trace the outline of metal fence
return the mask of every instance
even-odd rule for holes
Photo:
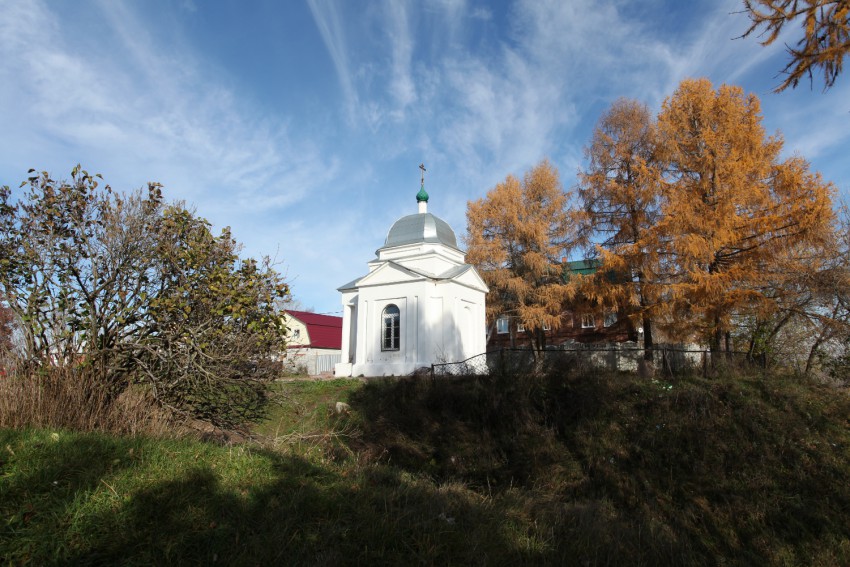
[[[494,374],[529,373],[543,373],[555,371],[581,371],[646,372],[670,375],[700,374],[705,376],[723,369],[761,369],[765,367],[765,358],[741,352],[727,352],[713,353],[709,350],[693,349],[670,346],[658,346],[654,348],[651,364],[644,361],[644,349],[627,345],[579,345],[564,348],[536,351],[529,349],[501,349],[487,352],[459,362],[433,364],[431,368],[432,377]]]

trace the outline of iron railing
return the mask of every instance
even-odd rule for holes
[[[636,347],[581,345],[563,348],[536,351],[529,349],[500,349],[486,352],[458,362],[431,364],[431,374],[433,378],[444,376],[465,376],[500,373],[507,374],[522,372],[540,373],[567,369],[571,371],[600,370],[637,373],[646,372],[670,375],[697,374],[707,375],[725,368],[748,369],[764,369],[767,358],[743,352],[725,352],[713,353],[707,350],[665,346],[655,346],[651,364],[644,360],[644,349]]]

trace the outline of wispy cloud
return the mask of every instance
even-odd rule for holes
[[[338,5],[330,0],[308,0],[308,4],[317,27],[334,65],[338,79],[346,101],[348,120],[353,123],[359,105],[348,58],[348,48],[346,44],[346,38],[342,23],[342,19]]]
[[[148,27],[127,4],[104,2],[87,17],[104,22],[97,40],[75,41],[72,32],[58,23],[58,16],[41,2],[10,2],[0,28],[0,54],[6,63],[0,69],[0,92],[3,100],[26,99],[27,105],[3,106],[3,121],[24,121],[32,126],[22,129],[44,142],[43,160],[70,169],[69,160],[93,160],[92,167],[119,172],[111,181],[139,185],[153,177],[166,184],[167,194],[204,204],[219,199],[241,208],[280,207],[297,201],[310,192],[311,183],[319,183],[334,173],[334,159],[323,156],[318,148],[291,142],[285,123],[257,112],[244,102],[190,52],[181,49],[176,53],[149,35]],[[12,154],[9,163],[15,158],[15,148],[4,148],[4,154]],[[65,148],[69,145],[77,150],[71,156]]]
[[[268,59],[293,86],[290,100],[311,98],[289,74],[315,64],[304,76],[326,96],[299,115],[275,103],[272,95],[256,103],[266,84],[236,82],[227,63],[199,47],[190,27],[218,9],[192,0],[166,4],[174,18],[159,18],[146,5],[96,0],[73,6],[36,0],[0,0],[0,124],[16,135],[0,137],[0,174],[23,173],[27,167],[60,168],[59,176],[78,161],[100,170],[118,188],[137,187],[151,178],[166,184],[167,195],[197,203],[201,212],[219,224],[230,224],[251,253],[273,254],[278,242],[291,274],[309,288],[334,287],[359,274],[393,221],[412,209],[421,159],[429,168],[434,210],[462,233],[467,200],[478,198],[509,173],[521,174],[545,156],[559,166],[564,186],[570,186],[596,119],[620,95],[640,99],[656,109],[686,76],[708,76],[716,83],[738,83],[762,97],[767,130],[783,129],[788,151],[839,162],[837,155],[850,141],[847,119],[848,80],[820,99],[801,92],[770,95],[783,61],[782,45],[762,48],[755,39],[734,40],[747,26],[738,0],[702,0],[686,4],[613,0],[517,0],[499,9],[479,0],[431,0],[413,3],[386,0],[365,4],[324,0],[308,0],[307,9],[280,12],[315,22],[298,40],[320,42],[334,70],[326,80],[312,52],[295,57],[292,69],[268,54],[293,50],[290,36],[256,44],[270,50],[253,54]]]
[[[812,100],[806,92],[787,92],[769,101],[770,110],[781,115],[782,130],[786,140],[785,148],[787,153],[798,153],[808,159],[816,160],[826,154],[844,154],[842,161],[847,164],[846,149],[850,144],[850,81],[835,85],[829,92],[820,95]]]
[[[388,0],[385,7],[388,24],[389,48],[392,55],[392,72],[390,90],[394,98],[396,107],[393,114],[397,120],[403,118],[405,109],[411,104],[415,102],[417,97],[414,82],[411,75],[411,61],[414,48],[414,41],[411,33],[407,7],[405,3]]]

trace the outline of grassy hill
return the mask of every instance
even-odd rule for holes
[[[281,406],[256,430],[259,440],[227,446],[206,442],[43,430],[0,430],[0,554],[6,563],[41,565],[91,564],[316,565],[355,564],[800,565],[850,565],[850,400],[845,392],[777,376],[730,377],[651,380],[625,375],[560,375],[542,378],[482,377],[432,382],[428,379],[281,383]],[[335,412],[336,401],[347,401],[351,411]]]

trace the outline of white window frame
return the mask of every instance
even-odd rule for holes
[[[618,314],[614,311],[609,311],[604,314],[603,322],[603,326],[607,328],[612,326],[616,324],[618,320]]]
[[[497,334],[509,334],[509,318],[505,316],[501,316],[496,321],[496,330]]]
[[[586,313],[581,315],[581,325],[582,329],[596,328],[596,323],[594,314],[590,313]]]
[[[520,323],[518,323],[517,326],[517,332],[525,332],[526,329],[524,324]]]
[[[383,309],[381,317],[381,351],[399,351],[401,334],[400,330],[401,326],[400,321],[400,309],[394,304],[389,304]]]

